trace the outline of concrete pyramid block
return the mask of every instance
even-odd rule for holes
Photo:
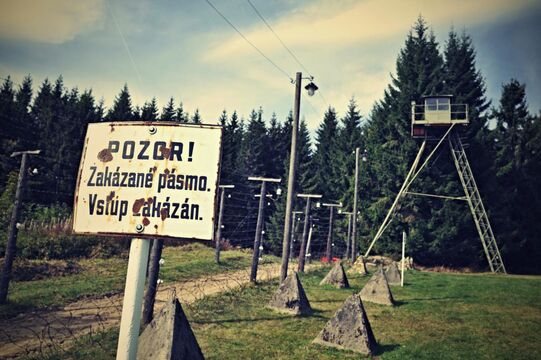
[[[364,354],[373,355],[377,346],[376,340],[374,336],[360,297],[358,294],[354,294],[346,300],[342,306],[328,322],[313,342],[319,344],[344,349],[350,350]]]
[[[324,284],[332,285],[338,288],[350,288],[349,283],[344,269],[341,263],[337,262],[334,266],[320,283],[320,285],[326,285]]]
[[[267,306],[268,307],[279,312],[296,315],[308,315],[312,313],[311,307],[297,273],[296,271],[287,276],[283,283],[279,287],[271,299]]]
[[[139,337],[138,343],[137,360],[176,360],[193,359],[195,360],[204,359],[203,355],[180,303],[176,297],[172,297],[165,305],[158,314],[144,330]]]
[[[363,300],[379,304],[394,306],[394,300],[387,281],[386,276],[381,267],[364,286],[359,294]]]
[[[387,269],[385,273],[387,280],[390,285],[400,285],[401,283],[401,275],[396,262],[393,262]]]
[[[366,262],[363,256],[360,256],[355,262],[352,267],[350,271],[353,273],[357,273],[364,276],[364,275],[368,275],[368,272],[366,266]]]

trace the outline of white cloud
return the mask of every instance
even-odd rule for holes
[[[79,34],[93,29],[103,17],[105,8],[103,0],[21,0],[0,0],[0,37],[8,39],[25,40],[48,43],[62,43],[73,39]]]
[[[311,98],[303,97],[302,109],[310,129],[317,127],[327,107],[327,102],[336,107],[340,117],[345,112],[349,99],[354,96],[364,117],[368,115],[375,101],[381,98],[384,90],[390,81],[390,73],[394,71],[396,57],[408,31],[421,13],[432,28],[448,31],[452,25],[458,29],[496,20],[500,17],[508,17],[530,8],[538,2],[534,0],[518,0],[513,2],[505,0],[458,0],[451,3],[445,0],[382,1],[378,0],[352,1],[327,1],[319,0],[270,21],[271,25],[284,41],[313,73],[325,99],[318,96]],[[213,39],[212,44],[201,53],[200,59],[209,66],[218,66],[225,72],[239,74],[234,80],[237,91],[228,91],[227,99],[236,104],[248,102],[262,105],[268,108],[275,103],[263,94],[263,90],[275,96],[280,92],[287,92],[287,80],[260,56],[241,38],[234,31],[224,33],[222,28],[220,32],[207,34],[209,39]],[[299,67],[289,56],[265,25],[258,21],[250,28],[241,28],[242,32],[267,55],[288,72]],[[261,86],[248,96],[236,98],[230,94],[240,95],[244,89],[241,83],[248,80]],[[210,108],[215,108],[217,103],[225,101],[224,97],[212,99],[197,99]]]
[[[316,1],[273,22],[272,26],[285,42],[293,49],[316,48],[326,51],[362,42],[371,42],[380,41],[408,31],[417,17],[421,14],[434,26],[444,24],[471,25],[491,20],[501,16],[508,16],[517,11],[523,11],[529,7],[538,3],[536,0],[481,0],[477,1],[459,0],[451,2],[447,0],[435,0],[429,1],[419,0],[409,1],[397,0],[393,1],[368,0],[364,1],[341,3],[339,7],[335,2],[323,1]],[[240,55],[253,51],[243,40],[234,33],[212,48],[204,57],[208,60],[220,60],[232,55]],[[244,32],[248,39],[260,47],[268,54],[272,55],[283,50],[270,31],[261,23],[255,27]]]

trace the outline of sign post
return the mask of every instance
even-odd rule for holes
[[[133,236],[128,265],[117,354],[117,359],[136,359],[146,270],[148,259],[150,238],[183,238],[205,240],[213,239],[221,153],[222,128],[218,126],[182,124],[167,122],[119,122],[115,123],[93,123],[88,126],[78,177],[74,203],[74,233],[112,236]]]
[[[404,283],[404,277],[405,259],[405,249],[406,237],[406,233],[407,232],[403,231],[402,238],[402,255],[401,274],[401,287],[403,287]]]
[[[129,258],[123,302],[118,344],[117,347],[117,360],[126,360],[135,359],[137,354],[137,342],[139,334],[140,324],[142,312],[142,305],[145,281],[145,277],[149,251],[150,239],[133,238],[131,241]]]

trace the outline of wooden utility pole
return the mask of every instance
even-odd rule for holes
[[[294,187],[297,169],[297,143],[301,93],[302,73],[297,71],[296,75],[295,86],[295,94],[293,118],[291,138],[290,158],[288,180],[288,188],[287,193],[284,226],[282,258],[280,278],[280,282],[283,282],[287,276],[288,267],[291,236],[292,227],[291,226],[293,206],[295,191]]]
[[[351,260],[353,264],[356,261],[357,251],[357,245],[356,241],[357,235],[357,218],[358,196],[359,174],[359,163],[360,149],[358,146],[355,150],[355,174],[354,197],[354,201],[352,213],[353,213],[352,225],[351,240]]]
[[[223,216],[224,206],[224,202],[226,189],[231,189],[235,187],[234,185],[219,185],[220,190],[221,188],[220,194],[219,215],[217,228],[215,234],[215,261],[218,265],[220,262],[220,248],[222,228]]]
[[[302,198],[306,198],[306,202],[304,222],[303,233],[301,245],[299,253],[298,266],[298,271],[303,273],[304,269],[306,249],[308,230],[309,225],[310,221],[310,207],[312,198],[320,199],[323,195],[311,194],[298,194],[297,197]]]
[[[339,210],[339,214],[347,215],[348,217],[347,237],[346,242],[346,250],[344,258],[349,260],[350,256],[351,234],[352,224],[352,218],[353,212],[347,212]]]
[[[257,222],[254,242],[254,246],[252,262],[250,278],[250,281],[254,283],[256,282],[260,247],[261,239],[263,228],[265,209],[266,193],[266,182],[272,182],[279,183],[281,179],[272,178],[254,177],[249,177],[248,180],[253,181],[261,181],[261,187]]]
[[[293,211],[292,214],[292,227],[290,243],[290,259],[291,261],[294,257],[294,251],[293,247],[294,247],[296,228],[297,230],[298,225],[297,221],[296,216],[301,214],[304,212],[300,211]]]
[[[326,256],[328,263],[332,263],[332,250],[333,244],[332,246],[333,228],[333,218],[334,208],[337,207],[342,207],[342,203],[323,203],[322,206],[327,207],[328,207],[330,212],[329,215],[329,225],[327,241],[326,250]]]
[[[31,151],[27,151],[15,152],[11,154],[11,158],[22,154],[21,162],[14,203],[13,206],[11,218],[8,230],[8,236],[6,246],[2,276],[0,280],[0,304],[4,304],[7,300],[9,285],[11,275],[12,267],[16,252],[16,244],[18,229],[17,224],[19,217],[26,177],[27,157],[29,155],[38,155],[41,150],[33,150]]]
[[[150,257],[150,261],[147,279],[147,290],[145,294],[143,314],[142,319],[143,325],[147,325],[152,321],[156,294],[157,290],[157,283],[159,276],[160,265],[160,261],[162,253],[163,245],[163,239],[157,238],[152,241],[152,245]]]

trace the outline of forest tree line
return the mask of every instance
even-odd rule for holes
[[[299,133],[297,192],[322,194],[325,201],[342,201],[346,211],[351,211],[354,191],[355,147],[361,147],[366,161],[361,161],[359,196],[359,252],[364,253],[394,199],[421,144],[410,136],[410,102],[422,103],[422,95],[453,94],[455,103],[468,104],[470,125],[461,130],[461,135],[507,269],[511,272],[540,272],[541,254],[541,124],[540,115],[530,113],[526,104],[526,85],[512,79],[503,85],[500,100],[492,105],[486,98],[485,80],[476,65],[475,50],[469,34],[451,31],[442,45],[438,41],[421,18],[408,34],[397,58],[395,72],[383,96],[363,118],[354,98],[341,116],[333,107],[328,107],[312,141],[305,120],[301,121]],[[39,176],[29,177],[27,189],[27,216],[31,216],[31,206],[71,208],[75,183],[86,127],[90,122],[131,120],[222,123],[224,129],[221,183],[237,186],[226,201],[223,237],[233,244],[249,247],[253,241],[258,201],[255,197],[259,184],[247,181],[248,176],[282,177],[282,196],[276,196],[276,185],[269,188],[273,198],[268,201],[264,240],[265,250],[280,256],[282,240],[292,118],[291,112],[284,120],[255,108],[246,118],[224,110],[219,119],[202,119],[197,109],[191,116],[172,97],[160,111],[155,98],[140,107],[133,104],[126,84],[107,110],[90,90],[67,89],[61,76],[54,83],[46,79],[36,90],[30,75],[17,86],[7,77],[0,88],[0,193],[0,226],[6,227],[20,159],[8,156],[15,150],[40,148],[43,154],[30,159],[31,169],[37,168]],[[408,196],[402,202],[397,216],[374,247],[374,253],[398,255],[402,231],[408,232],[408,253],[420,264],[487,269],[487,262],[466,202]],[[444,146],[439,154],[412,184],[411,191],[462,197],[463,191],[448,149]],[[328,215],[328,209],[313,209],[316,226],[313,254],[324,252]],[[341,256],[345,249],[346,217],[336,215],[335,255]],[[303,211],[305,202],[295,199],[295,210]]]

